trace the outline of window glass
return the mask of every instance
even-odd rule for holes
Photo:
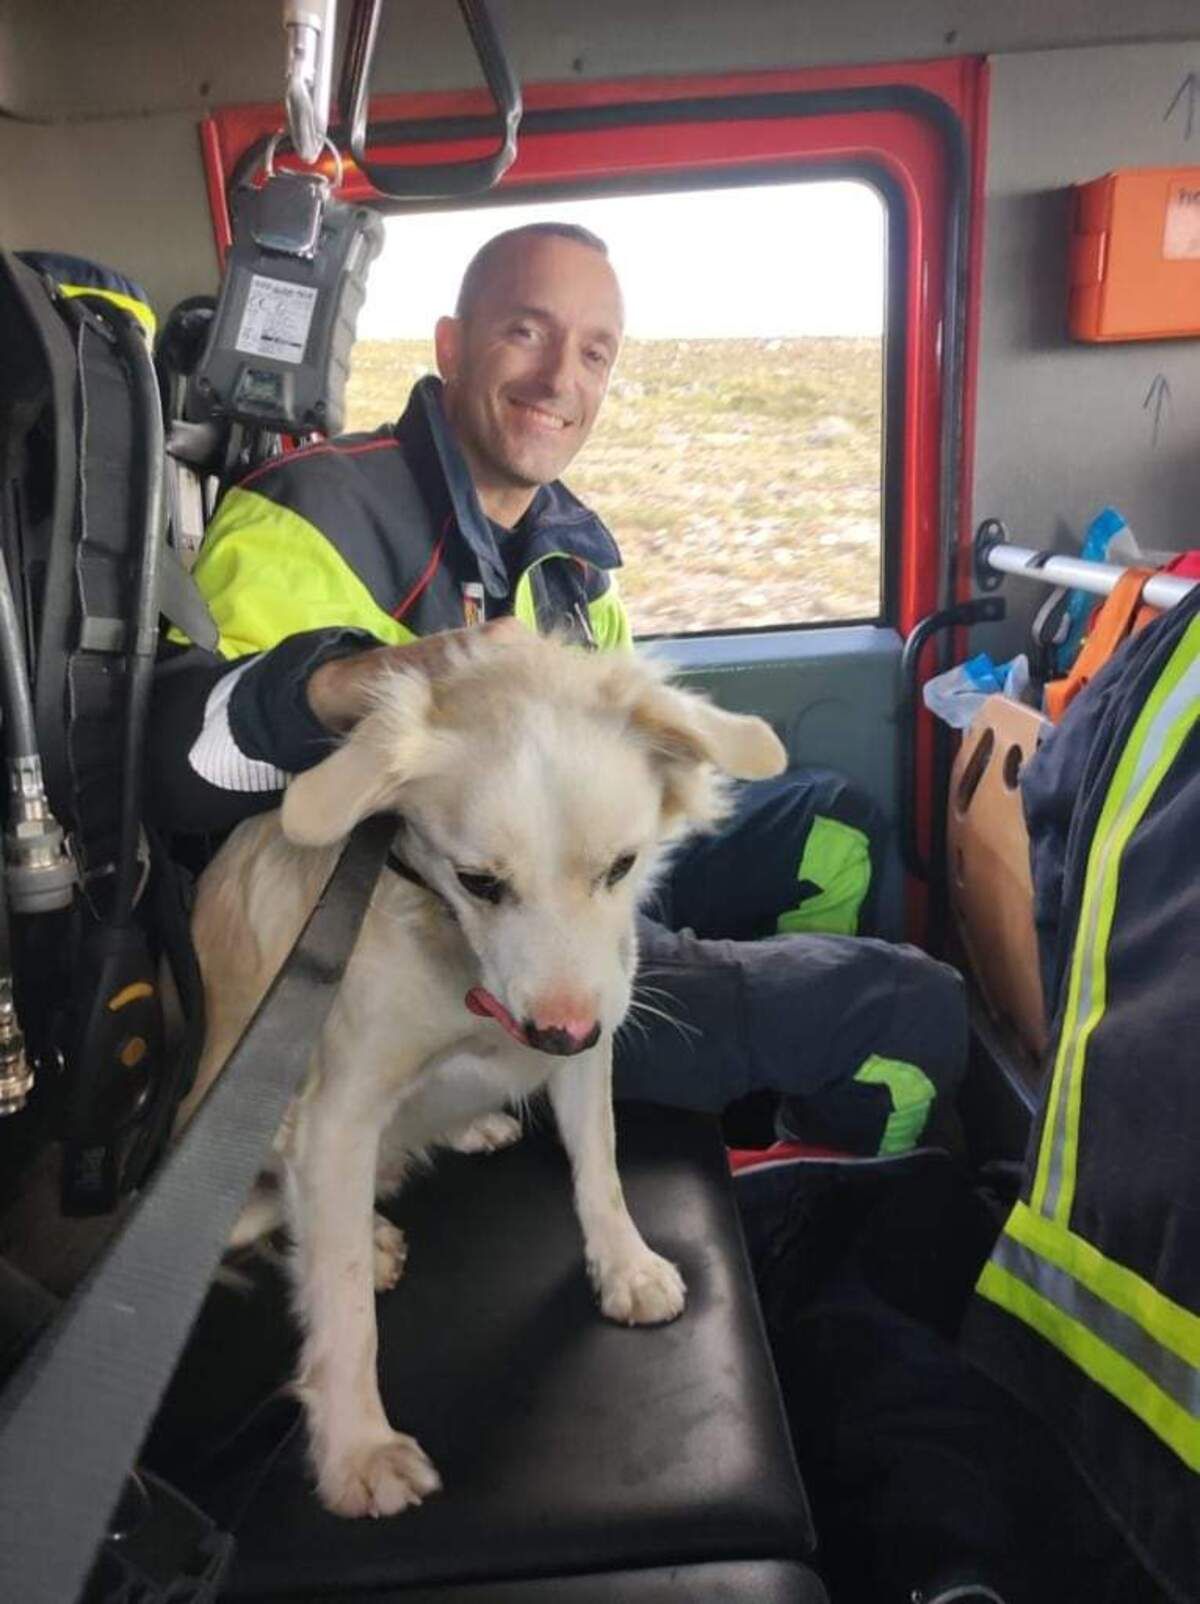
[[[478,246],[499,230],[546,218],[581,223],[606,241],[626,299],[626,339],[593,434],[563,478],[607,522],[623,552],[620,588],[640,636],[876,617],[880,611],[885,212],[877,193],[865,183],[838,180],[766,184],[392,217],[360,320],[349,393],[348,429],[366,429],[399,415],[414,380],[433,370],[432,328],[438,316],[452,311],[462,270]]]

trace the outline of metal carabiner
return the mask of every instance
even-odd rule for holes
[[[284,0],[283,23],[288,39],[284,97],[288,131],[296,151],[307,164],[313,165],[319,157],[327,136],[336,14],[336,0]]]

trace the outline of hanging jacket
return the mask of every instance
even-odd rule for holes
[[[966,1337],[978,1361],[1054,1429],[1147,1569],[1179,1600],[1200,1600],[1200,872],[1200,593],[1200,588],[1123,647],[1079,698],[1023,776],[1044,974],[1053,1015],[1047,1086],[1027,1157],[1022,1191],[979,1282]]]

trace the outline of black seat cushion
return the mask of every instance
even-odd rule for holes
[[[619,1162],[632,1212],[650,1243],[679,1264],[690,1287],[687,1310],[677,1322],[661,1328],[622,1329],[601,1318],[586,1278],[565,1157],[551,1132],[536,1128],[506,1153],[469,1157],[446,1153],[388,1209],[409,1236],[409,1263],[399,1288],[378,1300],[381,1391],[394,1425],[417,1436],[442,1473],[444,1493],[393,1519],[349,1521],[325,1513],[314,1498],[295,1406],[277,1401],[271,1408],[288,1414],[288,1438],[267,1463],[271,1430],[242,1434],[258,1483],[236,1520],[238,1555],[227,1597],[299,1599],[410,1587],[797,1557],[811,1551],[813,1535],[766,1346],[716,1122],[707,1117],[630,1104],[619,1115]],[[180,1414],[219,1419],[220,1364],[201,1328],[191,1362],[209,1367],[198,1392],[187,1398],[188,1359],[176,1380]],[[257,1307],[255,1344],[288,1348],[266,1311]],[[228,1334],[220,1345],[231,1387],[244,1337]],[[245,1474],[224,1455],[220,1480]]]

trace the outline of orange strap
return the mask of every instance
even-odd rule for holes
[[[1142,603],[1142,592],[1155,570],[1131,568],[1122,574],[1111,593],[1092,616],[1089,631],[1075,662],[1065,677],[1045,684],[1044,711],[1053,723],[1058,723],[1069,705],[1099,671],[1128,636],[1136,633],[1158,613]]]

